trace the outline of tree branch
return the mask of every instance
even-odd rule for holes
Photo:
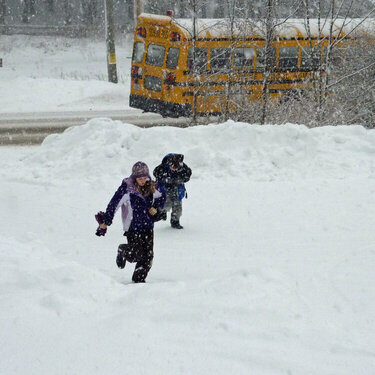
[[[375,66],[375,62],[374,62],[352,73],[341,78],[335,82],[326,87],[329,89],[334,86],[347,79],[354,76],[359,73],[372,67],[373,66]]]

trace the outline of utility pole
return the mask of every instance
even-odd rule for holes
[[[115,30],[114,26],[113,5],[113,0],[105,0],[105,14],[106,36],[107,58],[108,78],[109,82],[118,83],[117,70],[116,60],[115,45]]]
[[[138,21],[138,16],[144,11],[144,7],[143,0],[134,0],[134,25],[137,25]]]
[[[5,25],[6,8],[6,0],[0,0],[0,24]]]

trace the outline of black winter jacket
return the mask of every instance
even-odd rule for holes
[[[166,187],[167,191],[173,189],[177,185],[183,185],[190,180],[192,173],[191,169],[183,162],[184,155],[180,154],[167,154],[163,159],[161,164],[154,169],[153,173],[157,181],[162,183]],[[170,167],[171,164],[176,164],[176,159],[178,162],[178,168],[176,171],[172,171]]]

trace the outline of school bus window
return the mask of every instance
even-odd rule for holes
[[[143,58],[145,50],[145,44],[142,42],[136,42],[134,45],[132,61],[136,63],[139,63],[143,61]]]
[[[308,46],[306,47],[302,47],[301,50],[301,67],[315,67],[319,66],[320,62],[320,48],[317,46]]]
[[[299,48],[297,47],[280,47],[279,50],[279,61],[278,66],[281,67],[286,68],[290,68],[297,67],[298,65],[298,58]]]
[[[178,63],[180,52],[179,48],[171,47],[168,52],[167,56],[166,67],[169,69],[176,69],[178,65]]]
[[[195,48],[195,68],[199,71],[201,71],[206,70],[207,66],[207,57],[208,53],[206,48]],[[188,52],[187,65],[189,70],[193,70],[194,54],[193,48],[190,48]]]
[[[230,52],[229,48],[212,48],[211,51],[211,57],[210,62],[211,70],[216,71],[223,71],[221,70],[227,71],[230,67]]]
[[[236,68],[241,68],[248,67],[253,68],[254,64],[255,51],[253,47],[248,47],[250,48],[236,48],[234,49],[233,58],[233,66]]]
[[[164,62],[165,51],[165,47],[160,45],[152,44],[151,43],[148,47],[146,57],[146,64],[156,66],[162,66]]]
[[[144,84],[146,89],[154,91],[161,91],[162,87],[162,82],[160,78],[159,77],[149,76],[145,76],[145,79]]]
[[[256,67],[259,68],[264,68],[266,65],[266,48],[264,47],[257,47],[256,52]],[[270,53],[268,57],[268,61],[271,68],[275,66],[276,58],[276,49],[277,48],[273,47],[270,49]]]

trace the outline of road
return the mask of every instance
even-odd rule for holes
[[[25,145],[40,144],[46,136],[55,133],[60,133],[69,127],[84,124],[91,119],[96,118],[109,118],[142,127],[163,126],[170,126],[185,127],[189,125],[189,120],[185,118],[164,118],[158,114],[148,113],[143,113],[138,110],[129,109],[122,111],[118,110],[108,111],[77,111],[63,112],[31,113],[0,113],[0,145]]]

